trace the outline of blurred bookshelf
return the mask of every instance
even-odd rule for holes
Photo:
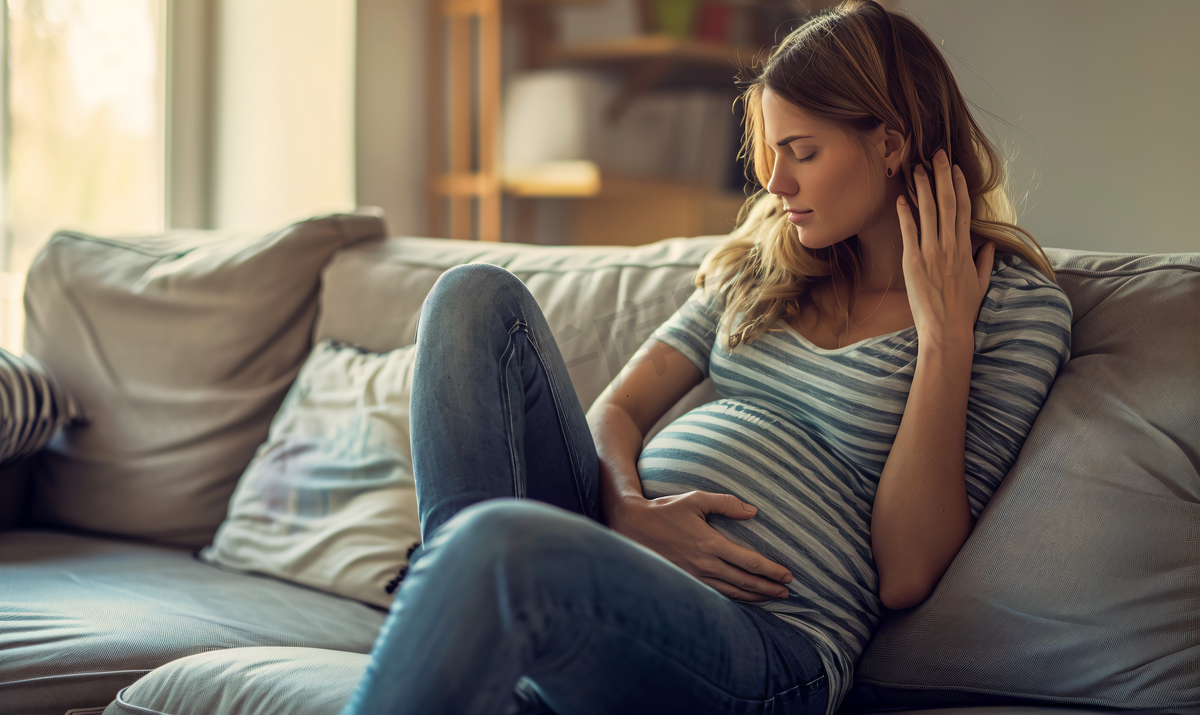
[[[745,198],[743,175],[736,159],[739,118],[734,115],[735,75],[809,14],[811,9],[789,0],[430,0],[429,176],[429,234],[464,239],[571,244],[639,244],[670,237],[728,233]]]

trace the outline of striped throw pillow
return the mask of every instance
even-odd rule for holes
[[[62,426],[80,419],[82,414],[76,403],[32,356],[20,358],[0,348],[0,467],[22,460],[37,451],[53,437]]]

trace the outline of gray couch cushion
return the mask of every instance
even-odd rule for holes
[[[315,340],[334,339],[380,353],[413,343],[420,306],[441,273],[460,263],[483,262],[503,266],[521,279],[544,310],[582,405],[586,410],[650,333],[688,299],[693,290],[691,281],[704,255],[727,237],[670,239],[638,247],[617,246],[607,247],[542,246],[412,238],[366,241],[338,252],[324,271]]]
[[[1061,283],[1073,302],[1073,357],[1061,372],[1019,458],[931,598],[916,608],[888,613],[858,665],[855,685],[845,703],[848,711],[1004,702],[1055,703],[1179,713],[1200,713],[1200,320],[1200,254],[1132,256],[1049,250]]]
[[[236,481],[267,434],[270,421],[308,352],[320,270],[335,250],[362,238],[386,234],[380,215],[348,214],[310,219],[267,234],[249,231],[176,231],[160,236],[107,240],[76,233],[57,233],[34,261],[26,285],[26,346],[79,402],[90,423],[67,429],[40,454],[41,466],[32,484],[35,522],[194,547],[206,545],[223,519]]]
[[[286,647],[251,647],[209,652],[183,658],[160,667],[120,692],[103,715],[211,715],[224,714],[285,715],[338,715],[349,700],[365,670],[370,656],[322,649]]]
[[[368,653],[387,613],[356,602],[264,577],[229,573],[200,562],[186,551],[122,541],[39,531],[0,532],[0,715],[60,715],[70,708],[105,706],[122,689],[152,669],[179,658],[211,650],[249,646],[299,646]]]

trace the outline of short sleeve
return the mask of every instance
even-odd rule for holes
[[[975,332],[985,332],[977,341],[968,400],[966,439],[966,473],[968,497],[973,515],[978,516],[1013,465],[1044,403],[1059,370],[1070,359],[1072,314],[1069,300],[1063,290],[1020,259],[1012,259],[1014,264],[993,275],[993,280],[1004,283],[1003,290],[990,294],[982,305]]]
[[[719,292],[714,290],[706,294],[704,290],[697,290],[676,312],[651,334],[650,338],[666,344],[683,354],[699,369],[703,377],[708,377],[710,359],[725,303]]]

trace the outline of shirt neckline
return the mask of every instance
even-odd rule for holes
[[[828,349],[816,345],[793,328],[786,320],[780,319],[779,322],[783,324],[785,330],[810,351],[822,354],[842,354],[859,348],[868,344],[894,338],[910,331],[916,332],[915,325],[890,333],[869,337],[840,348]]]

